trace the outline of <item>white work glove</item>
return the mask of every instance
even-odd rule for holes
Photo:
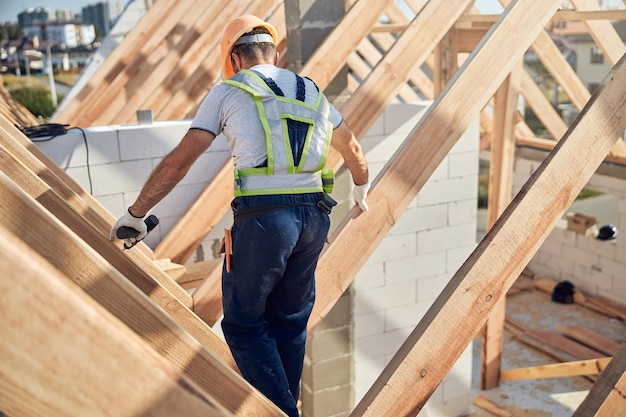
[[[120,227],[125,226],[135,230],[139,233],[134,237],[130,237],[124,238],[124,246],[127,250],[143,239],[147,234],[147,226],[144,221],[144,217],[135,217],[130,212],[130,206],[126,213],[118,219],[111,229],[110,234],[110,241],[117,237],[116,234]]]
[[[368,211],[368,207],[366,201],[365,201],[369,190],[371,185],[368,181],[364,184],[360,185],[354,185],[353,193],[353,197],[356,203],[357,203],[363,212]]]

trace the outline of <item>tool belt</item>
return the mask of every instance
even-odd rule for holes
[[[247,209],[233,211],[234,220],[234,224],[238,224],[244,221],[258,216],[289,207],[304,206],[316,206],[321,211],[326,214],[331,214],[332,208],[338,203],[327,194],[323,193],[322,198],[317,202],[285,204],[279,204],[267,205],[256,207],[247,208]]]

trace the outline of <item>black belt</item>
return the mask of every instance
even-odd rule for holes
[[[333,206],[337,204],[328,194],[324,193],[323,192],[322,199],[314,203],[312,202],[306,202],[286,204],[274,204],[248,208],[240,210],[233,210],[234,224],[238,224],[244,221],[258,216],[289,207],[306,206],[317,206],[323,213],[330,214]]]

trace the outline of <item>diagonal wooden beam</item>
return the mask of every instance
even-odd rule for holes
[[[574,413],[572,417],[609,417],[622,415],[626,407],[626,397],[624,394],[626,391],[626,343],[623,342],[617,353],[609,363],[591,388],[587,396]]]
[[[237,416],[247,416],[253,415],[267,417],[283,414],[273,404],[250,386],[233,370],[234,363],[224,356],[225,342],[220,345],[210,340],[211,331],[200,319],[171,297],[158,305],[132,284],[122,274],[41,205],[22,190],[4,174],[0,172],[0,192],[4,203],[0,208],[0,225],[11,233],[19,235],[26,244],[61,272],[69,282],[73,282],[136,333],[180,371],[220,401],[223,406]],[[117,250],[111,241],[103,241],[102,245]],[[53,196],[47,195],[48,199],[54,200]]]
[[[87,127],[91,125],[90,118],[86,117],[85,113],[101,103],[100,99],[115,81],[119,77],[130,77],[129,71],[136,71],[136,66],[149,55],[176,25],[183,14],[196,0],[184,0],[176,2],[155,3],[146,13],[143,17],[92,76],[89,81],[73,99],[57,114],[52,118],[55,123],[68,123],[76,126]]]
[[[498,301],[505,297],[508,290],[610,150],[618,134],[626,129],[626,56],[624,56],[596,91],[575,122],[548,157],[530,178],[492,228],[451,280],[354,411],[352,416],[412,416],[418,412],[479,329]],[[559,2],[549,5],[534,3],[526,6],[522,0],[511,4],[503,14],[504,22],[524,20],[517,12],[532,6],[534,10],[525,9],[528,15],[535,13],[535,25],[528,21],[522,26],[531,37]],[[374,198],[367,213],[375,213],[379,200]],[[471,62],[458,80],[470,74]],[[473,57],[478,60],[489,42]],[[426,126],[431,118],[427,113],[421,126]],[[427,133],[418,126],[415,133]],[[373,228],[373,220],[369,218],[368,227]],[[382,185],[382,179],[373,191]],[[455,89],[454,84],[449,93]]]
[[[8,415],[27,415],[32,417],[94,415],[107,415],[114,409],[115,415],[186,416],[233,416],[219,403],[220,393],[210,394],[166,360],[124,324],[73,284],[43,258],[8,230],[0,225],[0,304],[2,308],[3,324],[0,328],[0,390],[2,394],[2,412]]]
[[[355,51],[360,41],[367,36],[384,11],[392,0],[380,0],[375,2],[364,0],[359,0],[348,10],[346,14],[324,41],[308,59],[300,72],[304,76],[311,77],[323,91],[339,72],[345,63],[345,58]]]
[[[351,96],[342,109],[342,114],[347,122],[353,129],[357,138],[361,138],[365,134],[367,129],[384,110],[384,105],[394,97],[398,88],[407,81],[412,71],[419,67],[434,48],[436,44],[449,29],[465,7],[470,4],[472,0],[455,0],[447,2],[429,2],[414,19],[412,23],[393,46],[376,66],[370,75]],[[328,158],[328,166],[337,169],[342,165],[342,159],[337,151],[332,148]],[[216,287],[207,282],[207,290],[202,292],[206,298],[218,299],[214,292]],[[207,305],[201,298],[197,297],[194,301]],[[335,297],[334,290],[329,297]],[[353,12],[354,7],[349,11]]]

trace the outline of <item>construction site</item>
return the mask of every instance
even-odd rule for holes
[[[298,406],[302,417],[508,417],[626,417],[626,0],[612,8],[597,0],[493,0],[499,12],[482,11],[474,0],[281,0],[130,1],[116,25],[45,124],[0,87],[0,313],[0,417],[92,416],[222,416],[265,417],[286,415],[242,377],[221,332],[223,255],[218,250],[224,230],[232,225],[233,166],[226,138],[219,135],[172,192],[151,210],[160,223],[131,250],[109,237],[112,224],[132,205],[152,170],[181,140],[208,91],[221,81],[220,37],[229,20],[250,13],[271,23],[278,32],[279,65],[314,80],[348,123],[366,153],[371,184],[365,213],[352,201],[352,180],[338,152],[332,149],[326,165],[336,172],[330,233],[317,265],[315,306],[309,321],[307,347]]]

